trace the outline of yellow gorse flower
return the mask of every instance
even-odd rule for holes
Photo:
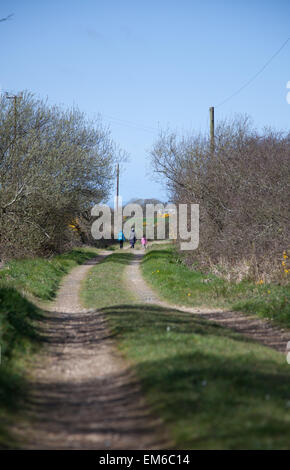
[[[286,260],[289,258],[285,249],[283,252],[283,259],[284,259],[281,263],[284,269],[284,274],[288,274],[289,272],[289,266],[286,265],[288,264]]]

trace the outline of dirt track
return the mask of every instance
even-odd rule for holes
[[[64,280],[56,299],[47,310],[45,321],[40,324],[40,332],[47,343],[32,365],[28,368],[31,370],[29,399],[23,404],[25,418],[13,431],[19,443],[18,447],[28,449],[158,449],[171,448],[160,421],[152,417],[142,397],[138,383],[124,360],[119,354],[107,328],[105,318],[97,311],[84,309],[80,304],[78,295],[81,281],[85,278],[90,268],[109,253],[104,251],[96,259],[74,269]],[[191,313],[237,331],[265,345],[285,353],[285,345],[290,338],[289,331],[284,331],[272,326],[270,322],[235,312],[174,306],[160,300],[157,295],[146,283],[141,275],[140,264],[143,255],[142,251],[132,250],[136,256],[126,270],[128,288],[132,290],[142,303],[151,303],[173,310]]]
[[[105,319],[96,311],[85,310],[79,303],[78,294],[80,283],[92,266],[109,253],[102,253],[98,258],[74,269],[64,280],[56,300],[50,307],[46,315],[45,330],[41,331],[47,343],[42,352],[37,358],[37,363],[31,364],[32,375],[30,381],[30,398],[24,404],[25,421],[13,430],[19,442],[19,447],[30,449],[151,449],[164,448],[168,442],[163,439],[159,421],[152,418],[144,402],[137,382],[118,352],[107,330]]]
[[[144,280],[141,273],[140,266],[144,252],[134,250],[134,259],[128,267],[126,272],[128,283],[128,288],[132,290],[139,298],[142,303],[152,303],[163,307],[193,314],[219,324],[243,334],[252,339],[281,352],[286,354],[286,346],[288,341],[290,341],[290,334],[289,330],[281,329],[275,326],[269,321],[261,319],[254,315],[246,315],[239,312],[227,311],[220,309],[210,309],[192,308],[175,305],[170,304],[159,299],[157,294],[153,290]]]

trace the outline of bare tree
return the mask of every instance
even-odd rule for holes
[[[76,108],[65,111],[55,106],[50,107],[42,101],[35,98],[30,93],[24,93],[22,99],[17,100],[17,119],[15,124],[15,110],[4,96],[0,102],[0,222],[1,250],[6,256],[48,252],[62,250],[70,241],[73,235],[69,227],[78,218],[93,205],[108,198],[112,186],[116,160],[120,158],[120,152],[112,140],[108,129],[103,127],[101,121],[91,122]]]
[[[258,277],[264,272],[270,277],[280,276],[282,252],[289,246],[289,218],[290,146],[290,134],[284,134],[267,129],[258,134],[247,116],[239,116],[233,120],[220,123],[216,131],[215,153],[211,152],[209,139],[201,135],[178,138],[174,133],[162,133],[152,149],[151,157],[154,170],[167,188],[172,200],[177,203],[200,203],[200,248],[187,256],[189,264],[194,259],[198,259],[201,266],[220,265],[227,263],[232,266],[237,265],[237,274],[241,264],[248,266],[244,275],[251,277]]]

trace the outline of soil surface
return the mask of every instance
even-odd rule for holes
[[[106,325],[106,321],[99,312],[85,309],[80,305],[78,294],[81,282],[85,277],[91,267],[110,253],[104,251],[97,258],[77,267],[64,279],[57,297],[47,310],[45,321],[40,324],[40,331],[47,343],[31,365],[30,390],[28,398],[23,404],[25,418],[13,431],[20,448],[33,449],[150,449],[168,448],[168,441],[164,434],[160,421],[152,417],[144,401],[137,381],[127,364],[118,352]]]

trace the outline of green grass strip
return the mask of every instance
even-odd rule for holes
[[[83,298],[87,307],[101,309],[108,319],[110,327],[121,350],[134,366],[143,388],[148,403],[154,412],[163,419],[177,448],[188,449],[290,449],[290,368],[283,356],[275,351],[253,342],[238,334],[194,317],[178,310],[171,310],[149,304],[134,304],[131,295],[126,292],[124,281],[124,269],[130,258],[126,253],[112,255],[93,269],[83,286]]]
[[[134,301],[134,297],[127,291],[124,281],[124,270],[132,258],[132,253],[121,253],[117,252],[110,255],[91,269],[88,276],[83,283],[83,288],[81,292],[81,297],[82,301],[85,306],[100,309],[105,307]]]

